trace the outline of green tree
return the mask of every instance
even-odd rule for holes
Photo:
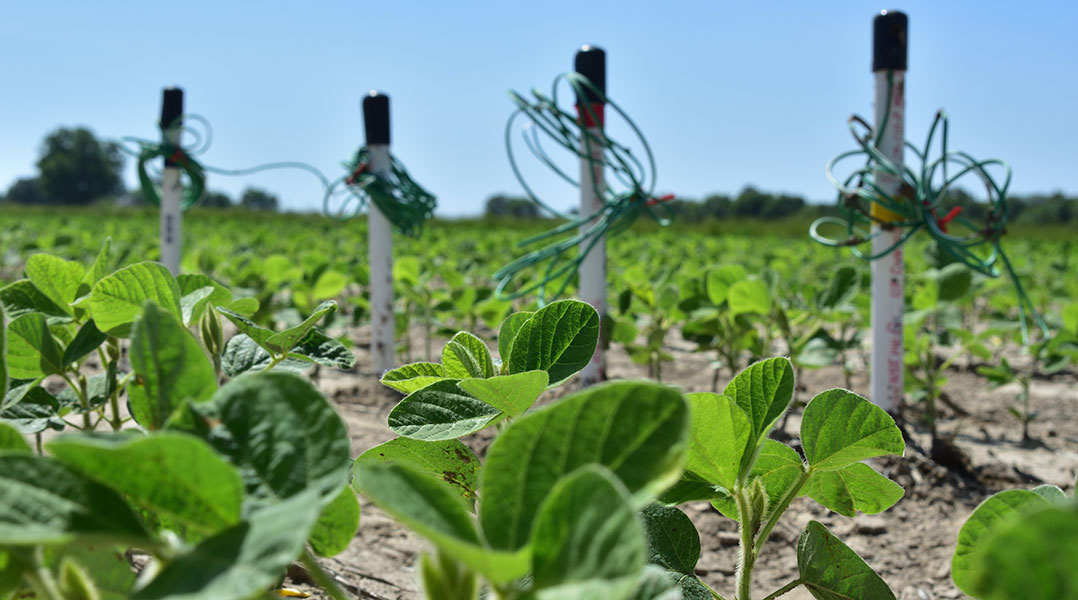
[[[45,138],[38,163],[40,188],[43,202],[51,204],[66,204],[85,205],[106,196],[122,194],[124,190],[121,174],[124,160],[119,146],[115,143],[99,141],[90,130],[82,127],[72,128],[61,128],[51,133]]]
[[[5,199],[8,202],[20,204],[40,204],[44,203],[44,198],[41,190],[40,181],[36,178],[19,178],[8,190]]]
[[[489,217],[499,218],[506,217],[526,219],[534,219],[540,217],[539,208],[535,203],[524,197],[512,197],[501,194],[497,194],[490,197],[486,202],[485,215]]]
[[[232,205],[232,200],[227,194],[217,191],[208,191],[202,200],[201,206],[213,208],[230,208]]]
[[[278,198],[274,195],[266,191],[249,187],[244,190],[241,196],[240,203],[242,207],[250,210],[273,211],[277,210],[278,206]]]

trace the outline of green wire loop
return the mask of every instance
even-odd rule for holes
[[[1043,334],[1048,337],[1047,325],[1036,311],[1019,278],[1001,246],[1001,237],[1005,234],[1010,214],[1007,193],[1011,178],[1011,167],[1001,159],[979,160],[964,152],[948,150],[948,117],[942,109],[937,111],[923,147],[918,147],[907,141],[903,142],[916,158],[914,165],[896,163],[878,149],[890,112],[894,74],[892,70],[887,77],[887,103],[883,123],[876,131],[863,119],[855,115],[848,120],[848,127],[859,148],[841,153],[830,161],[826,168],[827,177],[836,189],[841,218],[822,217],[811,224],[809,234],[814,241],[833,247],[849,247],[856,257],[870,261],[889,255],[903,245],[918,231],[926,231],[940,247],[957,261],[978,272],[990,277],[999,277],[1004,271],[1016,287],[1023,343],[1028,343],[1027,311]],[[941,216],[948,190],[960,179],[970,174],[977,175],[987,192],[988,215],[982,225],[961,216],[958,206]],[[903,231],[896,242],[879,253],[864,252],[857,247],[890,229]],[[864,158],[864,164],[841,180],[834,175],[837,164],[856,158]],[[882,176],[900,182],[899,193],[896,197],[884,192],[879,181]],[[873,203],[892,213],[894,217],[885,221],[872,215]],[[821,230],[830,227],[844,228],[845,237],[827,237]],[[1001,182],[988,171],[993,167],[1002,169],[1004,177]],[[940,135],[939,155],[932,159],[937,131]],[[959,230],[952,233],[948,226]],[[873,231],[872,224],[880,226]]]
[[[672,219],[672,211],[662,202],[672,197],[654,198],[655,161],[647,141],[638,127],[619,106],[607,97],[587,78],[577,73],[564,73],[555,78],[550,96],[533,88],[530,99],[514,91],[509,92],[510,99],[517,107],[508,120],[505,132],[505,145],[512,171],[530,199],[548,212],[567,221],[553,229],[519,242],[517,247],[526,247],[543,241],[545,245],[518,258],[496,272],[497,297],[511,300],[537,291],[541,301],[545,300],[548,284],[559,283],[554,297],[561,297],[582,261],[603,237],[625,231],[643,212],[664,226]],[[551,169],[560,178],[574,187],[581,186],[577,178],[565,172],[545,150],[542,141],[544,136],[579,158],[588,161],[594,189],[601,190],[601,207],[590,214],[574,216],[562,214],[541,200],[528,184],[520,170],[513,149],[513,126],[519,116],[528,119],[522,134],[524,144],[539,161]],[[645,158],[643,162],[626,146],[607,136],[603,128],[585,127],[584,122],[597,123],[601,121],[594,105],[577,106],[580,116],[562,109],[557,98],[562,83],[567,84],[576,97],[584,97],[587,90],[600,100],[596,104],[608,107],[627,123],[642,147]],[[609,183],[601,186],[595,176],[598,166],[610,171],[624,191],[615,192]],[[516,280],[533,267],[541,269],[538,280],[513,287]],[[593,156],[592,149],[602,151],[602,159]]]
[[[327,217],[341,221],[353,218],[362,212],[363,208],[373,203],[398,231],[406,235],[416,236],[420,233],[424,223],[432,217],[437,204],[435,197],[413,180],[400,161],[391,156],[391,168],[387,177],[369,171],[369,149],[364,145],[358,149],[352,160],[343,164],[350,173],[328,185],[323,201],[323,212]],[[348,191],[348,196],[336,210],[331,209],[334,199],[339,195],[338,188],[342,183]]]
[[[205,168],[193,157],[204,152],[208,147],[212,136],[208,121],[197,115],[187,115],[186,119],[194,121],[206,127],[204,133],[188,125],[178,125],[186,118],[182,115],[173,124],[159,124],[161,135],[161,142],[132,137],[123,137],[120,149],[136,158],[137,172],[142,193],[145,199],[154,206],[161,206],[161,187],[150,174],[149,164],[159,158],[171,159],[188,179],[188,184],[184,186],[181,198],[181,210],[185,210],[198,204],[205,195],[206,187]],[[170,134],[177,134],[177,137],[188,134],[194,137],[194,142],[187,147],[169,141]]]

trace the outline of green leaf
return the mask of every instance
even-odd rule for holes
[[[720,485],[728,489],[734,488],[752,433],[752,425],[747,414],[728,396],[709,393],[697,393],[686,395],[691,410],[690,439],[684,468],[711,483]]]
[[[986,543],[995,531],[999,530],[1004,523],[1015,520],[1022,515],[1050,506],[1051,502],[1039,494],[1025,490],[1013,489],[994,494],[982,502],[967,519],[960,530],[951,565],[952,580],[960,589],[968,594],[974,595],[977,590],[977,570],[982,558]]]
[[[817,298],[817,306],[824,309],[833,310],[850,301],[853,295],[858,291],[859,277],[857,270],[850,266],[843,266],[837,269],[829,281],[828,286]]]
[[[90,310],[97,327],[105,333],[118,337],[127,337],[128,327],[141,313],[146,302],[153,302],[177,317],[181,316],[179,286],[167,268],[158,263],[141,262],[115,272],[97,282],[90,294]]]
[[[480,465],[480,461],[471,449],[456,439],[430,442],[399,437],[369,449],[356,459],[356,468],[361,463],[373,462],[378,463],[388,462],[405,465],[421,473],[440,479],[463,492],[462,497],[475,501]]]
[[[6,342],[7,320],[2,305],[0,305],[0,360],[0,389],[0,402],[4,399],[8,392],[8,384],[9,386],[8,375]]]
[[[347,482],[350,465],[350,442],[345,425],[327,400],[306,380],[294,374],[270,371],[251,374],[229,381],[211,400],[218,424],[210,433],[210,443],[239,468],[248,492],[248,505],[255,507],[297,495],[307,490],[315,490],[325,504],[331,501]]]
[[[241,333],[247,336],[255,342],[259,347],[265,347],[267,340],[274,334],[271,330],[259,326],[245,316],[229,309],[223,306],[215,306],[216,309],[233,323]]]
[[[1067,497],[1063,491],[1058,486],[1047,484],[1036,487],[1032,491],[1032,492],[1054,503],[1061,503],[1066,501]]]
[[[460,389],[474,397],[504,412],[515,419],[530,408],[547,387],[549,380],[547,372],[537,370],[502,376],[497,376],[484,379],[464,379],[457,384]]]
[[[857,462],[836,471],[813,471],[802,491],[820,504],[844,516],[852,517],[859,511],[869,514],[876,514],[894,505],[904,494],[904,490],[897,484],[875,471],[868,464]]]
[[[382,384],[406,394],[411,393],[432,383],[446,378],[444,369],[441,364],[426,362],[419,362],[406,365],[386,372],[381,379]]]
[[[255,314],[260,309],[260,304],[257,298],[251,297],[245,297],[243,298],[237,298],[228,303],[227,308],[235,314],[248,317]]]
[[[432,441],[453,439],[476,432],[491,424],[493,420],[502,415],[501,411],[469,395],[461,390],[454,379],[443,379],[428,385],[406,396],[388,415],[388,426],[399,435],[419,440]]]
[[[135,600],[245,600],[259,596],[278,582],[288,566],[299,557],[319,513],[319,504],[311,493],[296,496],[287,501],[257,511],[247,520],[199,543],[193,550],[169,562],[151,582],[131,597]]]
[[[90,436],[85,434],[61,436],[49,442],[47,448],[59,461],[122,494],[132,503],[150,511],[163,514],[204,534],[211,534],[238,522],[244,494],[243,483],[236,469],[212,450],[205,442],[194,437],[177,433],[159,433],[139,438]]]
[[[756,449],[762,444],[768,433],[786,410],[792,400],[794,387],[794,371],[789,359],[779,357],[756,362],[737,374],[724,390],[724,394],[731,399],[747,414],[752,425],[752,431],[748,446],[749,450],[743,455],[741,467],[743,471],[751,468],[751,461]]]
[[[400,464],[388,463],[358,462],[355,469],[353,487],[401,523],[429,540],[441,550],[497,583],[508,581],[526,575],[530,566],[530,554],[526,549],[513,553],[495,551],[482,546],[465,502],[458,493],[442,482]]]
[[[503,321],[498,333],[498,347],[499,355],[504,364],[508,364],[512,344],[523,324],[533,316],[535,312],[529,312],[526,311],[513,313]]]
[[[323,300],[335,298],[343,292],[349,283],[348,277],[338,271],[328,269],[320,274],[312,289],[311,294],[315,300]]]
[[[444,347],[442,353],[442,365],[447,376],[454,379],[477,378],[488,378],[494,376],[494,367],[492,358],[489,351],[484,342],[472,334],[463,331],[456,334]]]
[[[858,395],[847,390],[833,389],[817,395],[806,407],[803,414],[801,428],[801,438],[806,459],[814,470],[836,470],[864,459],[887,454],[901,455],[905,448],[901,432],[887,412]]]
[[[186,326],[194,325],[205,311],[206,306],[213,301],[213,296],[216,289],[212,286],[205,286],[189,293],[183,293],[180,300],[181,312],[181,319]],[[228,295],[230,300],[230,292]]]
[[[711,594],[695,577],[666,570],[654,565],[646,565],[632,593],[626,600],[715,600]],[[689,592],[689,586],[694,584],[704,595],[694,595],[694,590]]]
[[[134,322],[129,356],[136,378],[128,388],[130,406],[132,415],[139,424],[148,429],[160,429],[177,408],[189,399],[197,403],[207,401],[217,389],[217,380],[214,368],[197,341],[176,317],[152,303],[147,303],[142,316]]]
[[[767,509],[762,518],[766,519],[770,517],[786,493],[804,473],[804,466],[800,457],[795,450],[775,440],[767,439],[762,446],[750,475],[750,481],[760,478],[768,499]],[[736,501],[728,493],[716,498],[712,499],[712,505],[724,515],[732,519],[741,521]]]
[[[1061,311],[1061,319],[1064,330],[1071,333],[1078,333],[1078,303],[1072,303],[1063,307]],[[0,290],[0,297],[3,297],[3,290]]]
[[[32,453],[32,449],[17,429],[10,424],[0,421],[0,452],[9,452]]]
[[[120,549],[104,544],[78,542],[65,546],[60,560],[73,561],[85,569],[92,579],[101,600],[126,600],[130,595],[136,580],[135,572]]]
[[[309,540],[314,551],[321,556],[326,557],[334,556],[345,550],[350,544],[358,529],[360,520],[360,505],[351,487],[345,485],[337,496],[327,505],[323,509],[311,532]]]
[[[47,254],[35,254],[28,258],[26,265],[27,276],[34,286],[54,304],[71,316],[75,313],[69,304],[77,298],[80,285],[85,275],[85,270],[80,264]]]
[[[629,493],[615,475],[601,465],[586,465],[560,480],[545,499],[536,515],[532,538],[533,584],[539,598],[585,600],[624,597],[633,588],[645,565],[647,551],[643,530],[633,510]]]
[[[727,300],[729,293],[730,287],[740,281],[744,280],[747,276],[744,268],[739,265],[722,265],[709,271],[706,275],[706,291],[709,301],[715,306],[720,306]]]
[[[60,403],[58,399],[39,386],[40,379],[29,383],[23,384],[11,389],[4,399],[0,412],[0,417],[12,425],[21,433],[25,435],[39,433],[47,429],[62,430],[67,425],[59,415]]]
[[[73,471],[53,459],[38,456],[14,453],[0,455],[0,489],[5,490],[0,496],[0,545],[64,544],[80,537],[90,537],[138,544],[147,540],[148,536],[136,517],[121,498],[113,491]]]
[[[480,494],[483,499],[479,517],[489,543],[496,548],[515,551],[525,546],[539,505],[561,477],[584,465],[600,464],[610,468],[643,504],[678,480],[685,450],[689,417],[686,402],[677,389],[650,382],[621,381],[595,386],[566,397],[559,402],[524,416],[510,425],[491,445],[481,477]]]
[[[263,345],[270,351],[282,354],[289,351],[308,335],[323,318],[334,313],[338,307],[337,303],[332,300],[327,300],[319,305],[314,312],[298,325],[272,335],[266,339]]]
[[[92,319],[84,323],[79,330],[75,337],[64,350],[61,362],[65,365],[69,365],[81,359],[96,350],[103,343],[107,340],[107,336],[98,329]]]
[[[83,278],[80,287],[89,290],[102,278],[108,273],[108,263],[112,240],[111,237],[106,237],[99,252],[95,258],[89,269],[86,270]]]
[[[538,311],[520,327],[512,344],[508,359],[508,375],[533,370],[543,370],[548,372],[551,386],[557,385],[582,369],[587,365],[595,351],[598,339],[599,327],[598,313],[588,304],[574,300],[562,300],[550,304]]]
[[[25,314],[33,312],[39,312],[49,316],[67,317],[69,313],[57,306],[43,294],[27,279],[21,279],[0,288],[0,302],[8,316],[13,319]]]
[[[23,572],[27,567],[23,562],[16,560],[12,554],[4,550],[0,550],[0,599],[7,600],[13,600],[14,596],[13,592],[19,588],[23,576]]]
[[[972,271],[962,263],[953,263],[940,270],[937,276],[937,280],[939,287],[939,300],[948,302],[957,300],[963,297],[970,290],[972,283]]]
[[[648,548],[648,562],[662,566],[672,571],[692,575],[701,554],[700,537],[692,521],[679,509],[658,504],[653,504],[644,508],[641,512]]]
[[[723,489],[703,479],[691,472],[686,471],[680,480],[661,494],[659,501],[665,504],[676,505],[687,502],[703,500],[709,501],[725,495]]]
[[[355,364],[356,358],[341,341],[330,337],[316,328],[310,331],[287,355],[291,358],[303,358],[320,365],[343,370],[351,369]]]
[[[33,379],[46,375],[64,372],[61,350],[49,329],[46,317],[39,313],[26,313],[8,323],[7,327],[5,360],[10,377],[18,379]]]
[[[817,521],[810,521],[800,536],[797,551],[799,573],[803,584],[816,600],[894,600],[894,594],[880,576],[867,565],[864,560]]]
[[[1078,570],[1074,569],[1078,561],[1078,510],[1073,503],[1066,506],[1054,506],[1036,511],[1007,524],[1001,524],[997,533],[987,540],[976,571],[977,577],[972,588],[977,597],[989,600],[1007,600],[1018,598],[1025,600],[1043,600],[1074,599],[1078,593]]]
[[[732,316],[753,313],[766,316],[770,314],[772,300],[766,284],[762,281],[755,279],[748,279],[736,283],[730,287],[727,298]]]
[[[246,334],[240,334],[231,338],[226,344],[221,359],[221,367],[229,377],[234,378],[249,371],[260,371],[266,369],[273,360],[268,351],[260,346]],[[294,352],[285,359],[279,362],[273,367],[273,371],[285,371],[299,373],[303,373],[310,369],[315,360]]]

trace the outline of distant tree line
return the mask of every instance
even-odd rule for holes
[[[735,196],[723,194],[712,194],[700,200],[678,198],[664,203],[665,210],[657,210],[661,216],[670,216],[677,222],[697,223],[713,219],[743,218],[747,219],[770,220],[789,218],[813,218],[823,215],[837,215],[838,211],[833,201],[822,203],[810,203],[800,196],[783,193],[773,193],[762,191],[752,186],[746,186]],[[1068,197],[1060,192],[1049,194],[1036,194],[1024,196],[1009,196],[1007,200],[1011,222],[1030,224],[1064,224],[1078,221],[1078,197]],[[526,198],[497,194],[487,199],[485,216],[493,218],[539,218],[540,208]],[[950,190],[943,204],[947,210],[954,206],[962,206],[961,216],[976,223],[985,221],[989,208],[983,199],[978,200],[964,189]]]
[[[123,184],[122,177],[125,156],[117,144],[98,140],[91,130],[82,127],[58,129],[45,137],[37,164],[37,176],[17,179],[0,197],[0,202],[27,205],[85,206],[98,202],[119,202],[146,203],[138,191],[128,193]],[[270,192],[250,187],[243,191],[237,202],[221,191],[208,191],[202,200],[201,206],[220,208],[238,207],[251,210],[276,211],[279,205],[279,199]]]

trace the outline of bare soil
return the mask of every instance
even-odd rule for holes
[[[1073,372],[1034,380],[1030,391],[1038,418],[1030,425],[1035,444],[1022,444],[1020,423],[1008,412],[1018,393],[1017,386],[989,390],[986,382],[971,371],[952,369],[945,390],[953,404],[969,413],[963,417],[947,406],[940,407],[939,430],[960,452],[960,457],[940,465],[925,454],[931,443],[918,406],[909,407],[906,428],[912,441],[905,457],[878,459],[873,465],[905,488],[905,497],[885,513],[847,518],[831,513],[806,498],[798,499],[776,527],[754,571],[754,597],[763,597],[796,577],[796,543],[800,532],[809,520],[820,520],[855,550],[887,581],[901,600],[951,599],[964,597],[951,582],[949,567],[958,532],[967,515],[989,494],[1008,488],[1055,484],[1071,494],[1078,468],[1078,379]],[[419,598],[414,565],[428,544],[362,499],[363,516],[357,537],[346,551],[324,563],[348,592],[361,599],[403,600]],[[335,402],[351,433],[354,456],[395,436],[386,424],[387,415],[402,395],[379,385],[374,376],[322,371],[317,381],[323,392]],[[725,597],[732,597],[737,556],[735,525],[704,502],[683,506],[698,528],[704,550],[696,574]],[[691,391],[711,391],[710,357],[692,352],[692,345],[671,336],[669,349],[677,360],[664,365],[663,381]],[[798,383],[799,398],[804,401],[823,390],[846,385],[841,369],[835,366],[801,373]],[[610,378],[646,377],[646,368],[633,364],[621,349],[607,352]],[[491,438],[481,434],[466,440],[482,457]],[[297,571],[288,584],[323,597]],[[795,439],[801,413],[795,409],[785,428]],[[867,375],[852,378],[853,391],[867,395]],[[790,600],[807,600],[812,597],[801,587],[783,597]],[[357,352],[360,368],[369,368],[369,358],[360,347]],[[571,383],[558,392],[571,392],[576,386]],[[723,386],[731,375],[724,372],[720,378]],[[421,340],[412,348],[423,348]]]

